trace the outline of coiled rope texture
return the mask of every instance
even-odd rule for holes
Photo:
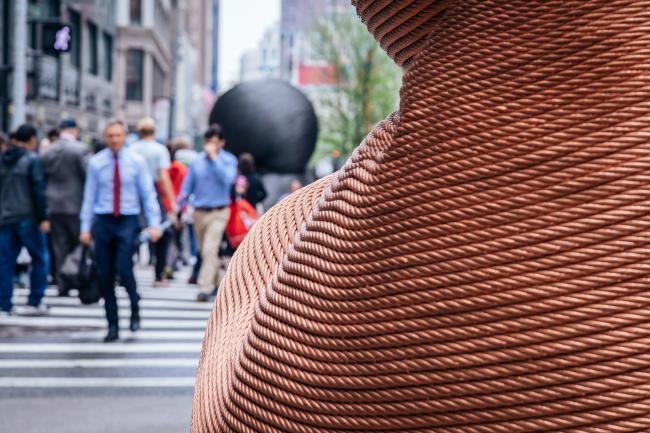
[[[650,432],[650,108],[650,0],[477,0],[437,2],[430,0],[356,0],[357,11],[389,55],[405,67],[400,110],[378,126],[341,171],[301,191],[267,213],[234,257],[208,326],[196,386],[192,432]]]

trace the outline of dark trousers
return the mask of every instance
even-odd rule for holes
[[[56,268],[53,273],[61,291],[65,292],[70,288],[61,286],[62,282],[60,275],[60,270],[67,255],[68,255],[79,245],[80,223],[79,215],[51,214],[49,219],[51,224],[50,238],[52,245],[52,254],[53,258],[52,263]]]
[[[26,248],[31,256],[32,264],[30,290],[28,305],[38,306],[43,298],[47,284],[47,278],[49,267],[49,257],[47,251],[47,244],[45,235],[41,233],[37,224],[30,221],[21,222],[0,226],[0,309],[9,312],[12,308],[12,301],[14,273],[16,266],[16,260],[22,246]]]
[[[106,315],[109,326],[118,325],[118,308],[115,290],[115,277],[119,276],[121,285],[125,287],[130,299],[132,314],[138,314],[139,310],[138,304],[140,297],[137,291],[137,287],[133,269],[133,257],[136,238],[139,232],[139,221],[137,216],[128,216],[114,217],[110,215],[97,215],[92,230],[96,268],[99,276],[100,286],[105,302]]]
[[[164,276],[164,272],[166,265],[167,261],[167,257],[171,239],[172,241],[172,235],[169,230],[164,230],[161,237],[156,243],[151,243],[151,249],[150,249],[153,253],[155,260],[155,281],[162,281]]]

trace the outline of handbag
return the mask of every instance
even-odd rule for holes
[[[90,247],[86,246],[82,246],[82,251],[77,280],[78,281],[77,288],[79,294],[79,298],[83,304],[93,304],[97,302],[102,298],[96,269],[94,265],[94,258]]]
[[[77,289],[79,298],[82,304],[93,304],[98,302],[102,298],[99,286],[96,269],[94,265],[94,259],[92,253],[91,248],[87,246],[79,245],[69,255],[65,257],[60,273],[62,281],[67,287]]]
[[[242,198],[238,198],[233,200],[230,206],[230,214],[226,229],[226,235],[232,247],[237,248],[243,241],[245,237],[258,219],[259,219],[259,215],[253,206],[246,200]]]

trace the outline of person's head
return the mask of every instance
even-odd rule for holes
[[[59,130],[57,134],[57,140],[60,135],[70,135],[77,139],[79,135],[79,129],[76,120],[72,118],[64,118],[59,124]],[[54,139],[50,141],[55,141]]]
[[[210,146],[215,146],[219,149],[222,149],[225,145],[225,140],[223,130],[221,126],[217,124],[212,124],[207,130],[204,135],[204,149],[208,150]]]
[[[248,153],[243,153],[239,156],[238,163],[238,168],[239,172],[245,175],[248,174],[254,173],[256,170],[255,164],[255,160],[252,154]]]
[[[186,139],[181,138],[177,138],[171,141],[169,148],[171,159],[174,160],[176,159],[176,152],[179,150],[185,149],[189,149],[189,144]]]
[[[241,175],[240,175],[236,178],[234,186],[236,193],[240,195],[244,195],[247,191],[249,186],[248,181],[248,180],[245,176]]]
[[[123,146],[126,140],[127,134],[127,129],[126,125],[122,120],[114,119],[107,122],[104,131],[104,139],[106,146],[114,152],[118,152]]]
[[[27,124],[23,124],[14,131],[13,136],[15,144],[26,149],[30,151],[35,151],[38,143],[37,138],[37,132],[36,128],[31,125]]]
[[[155,135],[156,124],[153,118],[148,117],[142,119],[137,123],[136,128],[140,138],[145,139],[152,139]]]
[[[289,192],[292,193],[296,192],[297,191],[302,188],[302,183],[297,179],[295,179],[291,181],[289,188]]]
[[[59,133],[58,129],[52,129],[48,131],[47,135],[47,139],[52,143],[58,140],[59,138]]]

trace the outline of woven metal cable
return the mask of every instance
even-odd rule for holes
[[[291,196],[262,217],[233,259],[208,324],[196,385],[192,425],[193,433],[232,432],[650,432],[650,158],[650,0],[357,0],[354,4],[362,20],[391,57],[405,68],[400,110],[378,126],[341,171]]]

